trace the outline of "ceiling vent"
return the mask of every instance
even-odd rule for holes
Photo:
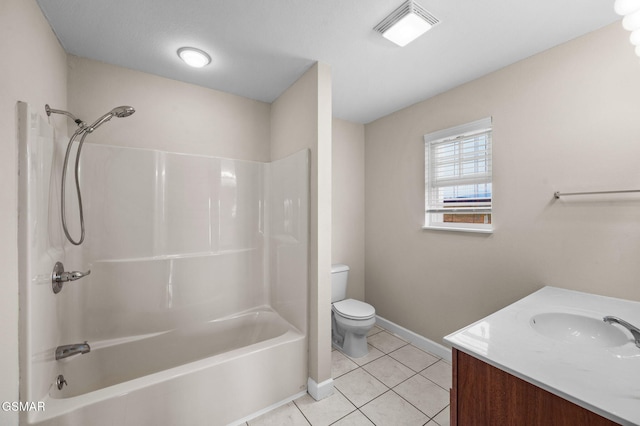
[[[438,19],[412,0],[409,0],[401,5],[382,21],[374,27],[374,30],[380,33],[386,38],[400,46],[404,46],[414,40],[421,35],[440,22]]]

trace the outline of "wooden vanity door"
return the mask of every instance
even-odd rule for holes
[[[451,391],[451,424],[463,426],[498,426],[505,425],[548,426],[552,425],[565,426],[609,426],[618,424],[490,365],[454,348],[452,353],[453,369],[453,387]]]

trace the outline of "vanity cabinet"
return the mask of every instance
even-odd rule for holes
[[[454,348],[452,355],[453,377],[451,393],[451,424],[463,426],[474,425],[488,425],[493,426],[508,425],[547,426],[551,425],[584,426],[617,425],[616,423],[486,363],[466,353]]]

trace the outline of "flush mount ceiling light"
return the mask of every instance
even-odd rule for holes
[[[631,31],[630,40],[635,47],[635,51],[636,55],[640,56],[640,0],[615,0],[614,9],[617,14],[623,16],[622,25],[624,29]]]
[[[413,1],[409,0],[403,4],[377,25],[373,29],[382,34],[385,38],[402,47],[414,40],[439,22],[439,20]]]
[[[178,56],[188,65],[196,68],[200,68],[208,65],[211,61],[211,57],[205,52],[199,49],[190,47],[183,47],[177,50]]]

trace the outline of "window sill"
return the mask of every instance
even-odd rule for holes
[[[487,228],[482,229],[478,228],[453,227],[443,226],[428,226],[426,225],[421,228],[424,230],[447,231],[460,232],[475,233],[492,234],[494,230]]]

